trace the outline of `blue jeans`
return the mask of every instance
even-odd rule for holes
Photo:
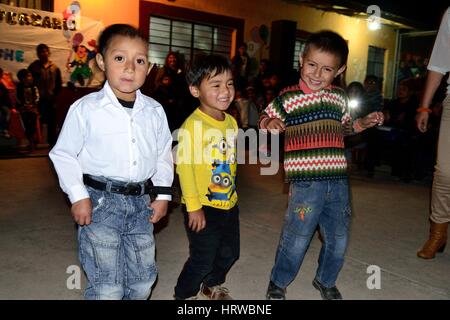
[[[78,233],[79,249],[79,259],[89,281],[85,293],[85,299],[147,299],[151,292],[151,287],[156,279],[157,273],[155,261],[155,244],[153,234],[153,224],[148,221],[153,209],[148,208],[149,196],[127,196],[99,190],[87,187],[93,206],[92,220],[91,224],[79,227]]]
[[[286,288],[296,277],[312,238],[318,226],[323,239],[323,244],[320,252],[318,268],[316,274],[316,279],[326,287],[333,287],[343,264],[347,243],[351,210],[349,202],[348,179],[335,180],[303,182],[293,182],[290,186],[289,202],[281,237],[278,247],[274,266],[271,273],[271,281],[281,288]]]

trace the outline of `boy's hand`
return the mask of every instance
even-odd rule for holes
[[[150,207],[153,209],[153,213],[149,220],[153,224],[157,222],[167,214],[168,206],[168,200],[153,200],[155,201],[151,202]]]
[[[188,227],[192,230],[196,232],[200,231],[206,227],[206,221],[203,209],[199,209],[199,210],[188,212],[188,216],[189,220],[188,223]]]
[[[277,134],[285,131],[286,126],[282,120],[275,118],[271,118],[265,123],[265,127],[269,132],[273,134]]]
[[[429,114],[426,112],[418,112],[415,118],[417,127],[419,131],[423,133],[427,131],[428,125]]]
[[[92,211],[92,203],[90,198],[87,198],[80,200],[73,203],[71,209],[71,213],[75,222],[79,225],[81,226],[85,225],[89,225],[91,223]]]
[[[384,121],[384,116],[382,112],[372,112],[365,117],[361,119],[360,118],[360,123],[363,128],[368,128],[372,127],[376,125],[382,125]]]

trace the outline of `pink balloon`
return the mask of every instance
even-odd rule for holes
[[[72,14],[71,10],[69,9],[71,8],[68,8],[64,10],[62,14],[63,14],[63,18],[67,20]]]
[[[80,33],[76,33],[73,37],[72,41],[74,46],[81,44],[84,38],[82,34]]]

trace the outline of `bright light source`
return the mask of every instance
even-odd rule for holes
[[[377,30],[380,29],[381,25],[380,25],[379,21],[375,20],[375,21],[368,22],[368,27],[369,29],[375,31],[373,30]]]
[[[349,99],[349,107],[352,109],[354,109],[358,107],[359,103],[359,101],[355,99],[351,99],[350,101]]]

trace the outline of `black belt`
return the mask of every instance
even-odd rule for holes
[[[120,194],[127,195],[137,196],[145,194],[155,195],[162,194],[166,194],[173,195],[173,187],[168,187],[154,186],[150,178],[147,181],[139,183],[133,183],[105,182],[99,181],[86,174],[83,174],[83,180],[84,184],[98,190],[107,191]]]

